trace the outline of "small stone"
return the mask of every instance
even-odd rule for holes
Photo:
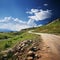
[[[35,54],[35,57],[38,57],[38,54]]]
[[[17,56],[18,54],[18,52],[17,52],[13,55]]]
[[[28,54],[29,55],[31,55],[35,53],[33,51],[29,51]]]
[[[4,55],[3,56],[3,57],[7,57],[7,54],[6,54]]]
[[[27,57],[27,60],[33,60],[33,57]]]
[[[29,40],[30,43],[32,43],[32,40]]]
[[[35,57],[35,53],[33,51],[29,51],[27,55],[28,56],[35,58],[33,57]]]
[[[42,56],[38,56],[38,54],[35,54],[35,58],[37,58],[37,59],[41,57]]]
[[[37,47],[33,47],[29,50],[36,51],[38,50]]]
[[[23,49],[22,47],[21,51],[25,50]]]
[[[17,50],[20,50],[20,47],[18,45]]]
[[[21,46],[22,47],[26,46],[25,45],[24,42]]]

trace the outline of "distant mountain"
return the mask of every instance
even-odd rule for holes
[[[1,29],[0,27],[0,32],[11,32],[13,30],[5,29]]]

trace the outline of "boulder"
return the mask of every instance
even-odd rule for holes
[[[28,41],[31,43],[34,41],[30,40]]]

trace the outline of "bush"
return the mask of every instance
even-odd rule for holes
[[[22,36],[19,38],[23,38],[23,36]]]
[[[5,48],[9,48],[10,46],[10,44],[6,43],[5,46]]]
[[[5,39],[8,39],[8,36],[4,36]]]

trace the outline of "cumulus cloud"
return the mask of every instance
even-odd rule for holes
[[[0,28],[5,29],[9,29],[15,31],[20,31],[21,29],[30,28],[31,26],[24,24],[23,25],[19,24],[8,23],[6,24],[0,25]]]
[[[22,24],[27,22],[21,20],[17,18],[9,17],[5,17],[2,19],[0,19],[0,23],[22,23]]]
[[[0,28],[5,29],[9,29],[14,31],[18,31],[22,29],[33,27],[33,24],[35,27],[35,23],[30,21],[30,20],[26,22],[17,18],[9,17],[5,17],[2,19],[0,19]],[[31,23],[32,23],[32,24],[31,25]]]
[[[26,13],[32,14],[38,12],[40,10],[36,9],[31,9],[31,11],[27,11]]]
[[[33,21],[35,20],[30,20],[32,19],[28,20],[27,24],[33,27],[36,27],[38,25]]]
[[[30,18],[28,19],[39,21],[39,20],[43,20],[51,17],[52,13],[51,14],[51,10],[47,10],[49,9],[45,10],[39,9],[41,10],[37,9],[31,9],[31,11],[26,12],[32,15],[27,17]]]
[[[43,20],[51,17],[52,13],[51,14],[51,10],[47,10],[37,9],[31,9],[31,11],[29,11],[25,12],[31,15],[27,17],[30,19],[28,21],[24,21],[18,18],[9,17],[5,17],[2,19],[0,19],[0,28],[13,30],[14,31],[18,31],[22,29],[33,27],[37,27],[37,24],[36,25],[35,21]],[[41,24],[39,25],[38,26],[43,26]]]

